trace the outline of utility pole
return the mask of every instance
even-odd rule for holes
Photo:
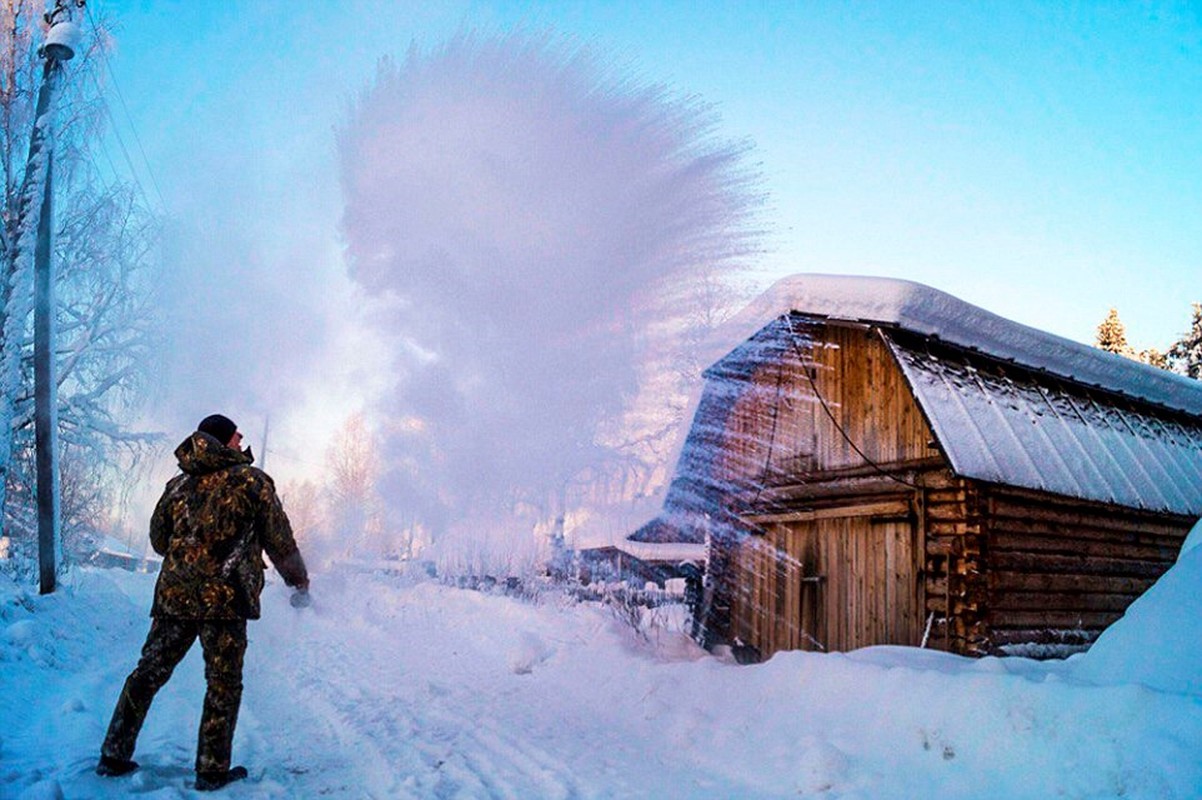
[[[266,468],[267,446],[269,427],[269,415],[266,415],[264,421],[261,451],[259,459],[259,468],[265,470]]]
[[[61,545],[61,517],[58,450],[57,388],[55,350],[55,316],[53,248],[53,180],[53,104],[63,70],[62,62],[73,59],[81,31],[72,20],[72,7],[83,8],[84,0],[56,0],[54,9],[47,12],[45,19],[50,26],[41,54],[44,60],[43,80],[39,91],[35,126],[31,141],[29,162],[33,163],[41,151],[45,149],[45,178],[34,253],[34,335],[35,425],[40,594],[54,592]]]
[[[54,352],[55,330],[54,275],[52,253],[53,194],[52,183],[53,154],[50,152],[35,253],[34,293],[35,297],[34,333],[36,483],[37,492],[40,594],[54,592],[61,544],[61,515],[58,452],[58,430],[56,366]]]

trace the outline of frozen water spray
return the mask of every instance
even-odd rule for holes
[[[515,33],[498,36],[464,34],[429,52],[414,49],[400,63],[384,59],[339,134],[345,209],[343,224],[352,278],[389,309],[376,318],[394,348],[395,383],[378,410],[385,431],[383,492],[398,518],[421,524],[443,553],[492,550],[512,556],[538,538],[529,534],[577,507],[631,493],[628,482],[596,486],[635,461],[654,471],[656,456],[631,445],[662,425],[682,386],[664,376],[688,371],[690,334],[712,317],[713,287],[744,268],[758,246],[757,214],[762,203],[757,172],[748,163],[749,145],[721,138],[714,109],[694,98],[632,78],[590,49],[553,34]]]

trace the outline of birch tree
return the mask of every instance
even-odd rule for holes
[[[330,535],[342,543],[345,554],[353,556],[382,555],[387,548],[382,538],[383,532],[381,505],[376,489],[380,468],[374,440],[362,414],[356,413],[347,418],[327,452],[327,512],[326,517]]]
[[[103,21],[95,28],[85,24],[85,40],[68,66],[57,105],[54,150],[56,220],[54,230],[58,339],[56,348],[64,535],[67,550],[86,548],[89,535],[102,527],[122,479],[156,437],[133,429],[126,419],[141,396],[153,366],[155,331],[152,289],[156,262],[157,220],[137,198],[136,186],[115,176],[105,177],[95,164],[103,109],[99,75],[101,49],[108,43]],[[0,323],[5,334],[0,343],[0,362],[7,362],[15,376],[14,389],[5,394],[0,427],[0,492],[4,493],[2,525],[17,562],[33,548],[33,416],[31,316],[23,295],[31,290],[25,270],[31,259],[21,250],[27,221],[20,214],[22,192],[30,190],[26,166],[41,68],[37,47],[42,38],[41,5],[33,0],[0,0],[0,166],[4,177],[2,215],[5,248],[0,263]]]

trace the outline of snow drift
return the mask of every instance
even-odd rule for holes
[[[1196,546],[1202,542],[1202,520],[1189,533],[1176,564],[1128,608],[1124,616],[1105,631],[1087,652],[1070,660],[1072,674],[1081,679],[1106,683],[1137,683],[1168,692],[1202,695],[1202,550]]]
[[[1067,664],[1014,658],[973,660],[914,648],[877,647],[846,654],[783,653],[760,665],[742,667],[702,654],[671,626],[653,628],[640,640],[597,604],[567,604],[550,595],[536,603],[382,575],[316,573],[312,609],[293,610],[278,578],[263,593],[263,619],[251,624],[242,709],[233,754],[252,776],[227,793],[238,798],[616,798],[811,797],[874,800],[929,798],[1194,798],[1202,794],[1202,707],[1197,696],[1152,690],[1136,684],[1099,685],[1065,676]],[[204,683],[199,648],[194,648],[152,707],[136,755],[143,769],[129,778],[103,779],[92,772],[111,708],[147,630],[153,575],[88,570],[71,576],[60,593],[42,597],[0,580],[0,720],[0,797],[27,799],[53,797],[191,797],[192,765]],[[1196,644],[1177,655],[1196,661]]]

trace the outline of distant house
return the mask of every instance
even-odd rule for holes
[[[632,537],[708,543],[707,591],[698,610],[709,644],[731,643],[762,658],[785,649],[846,650],[876,644],[923,645],[969,655],[1000,653],[1060,654],[1085,647],[1173,563],[1185,534],[1202,513],[1202,383],[1020,325],[920,284],[886,279],[803,275],[781,281],[739,318],[741,343],[711,366],[661,516]]]
[[[663,589],[668,580],[699,575],[703,567],[707,550],[703,543],[650,543],[625,540],[612,545],[584,548],[578,551],[577,577],[586,585],[595,582],[625,582],[637,588],[651,582]]]
[[[109,569],[116,568],[134,572],[157,572],[161,565],[161,558],[147,548],[147,543],[143,543],[143,553],[135,554],[131,552],[131,541],[100,534],[96,540],[90,540],[86,554],[82,552],[83,562],[91,566]]]
[[[87,562],[90,565],[103,568],[118,568],[133,572],[157,572],[161,564],[161,559],[154,557],[146,557],[136,556],[129,553],[111,549],[98,549],[88,557]]]

